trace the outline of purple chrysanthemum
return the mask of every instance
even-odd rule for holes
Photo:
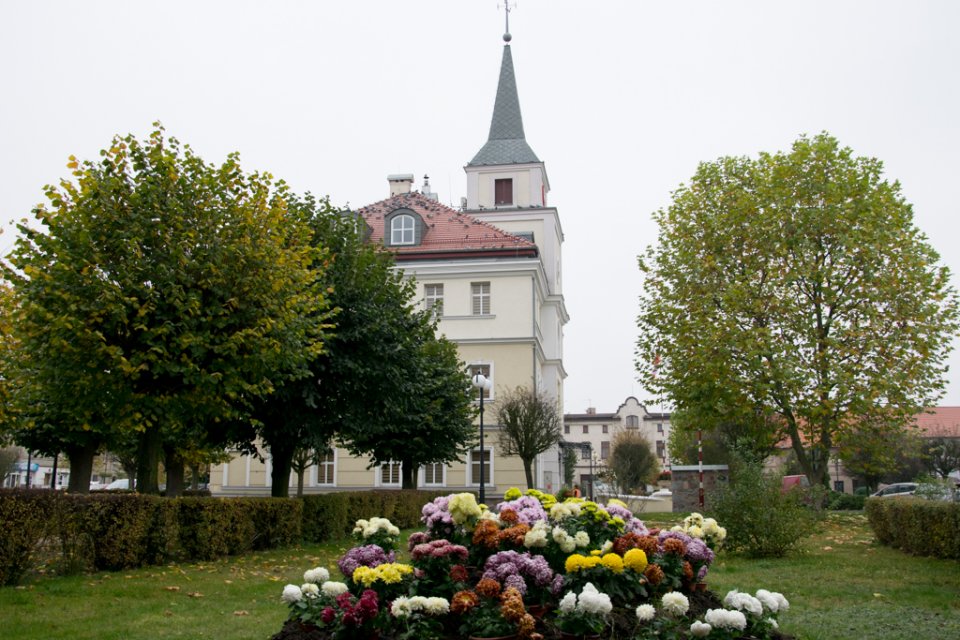
[[[539,500],[532,496],[523,496],[514,500],[499,503],[496,508],[498,513],[506,509],[513,510],[517,515],[520,522],[532,525],[539,520],[547,520],[547,514]]]
[[[372,544],[351,548],[338,562],[338,566],[342,574],[350,579],[358,566],[375,567],[381,564],[394,562],[395,558],[395,552],[386,553],[379,545]]]

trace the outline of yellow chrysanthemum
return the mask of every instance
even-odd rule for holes
[[[616,553],[608,553],[602,556],[601,562],[604,567],[613,572],[618,574],[623,572],[624,568],[624,563],[622,558]]]
[[[573,573],[583,568],[583,563],[586,558],[579,554],[572,554],[565,560],[565,571],[568,573]]]
[[[636,572],[641,573],[645,570],[648,565],[648,560],[646,554],[642,549],[635,548],[627,551],[623,558],[624,565],[628,568]]]
[[[601,556],[603,552],[603,551],[599,549],[595,549],[590,552],[592,556]]]

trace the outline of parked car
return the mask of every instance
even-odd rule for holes
[[[130,479],[117,479],[102,488],[106,490],[130,490]]]
[[[809,481],[806,475],[787,475],[782,478],[781,492],[784,494],[795,488],[807,488],[810,486]]]
[[[917,488],[918,484],[913,482],[905,482],[903,483],[895,483],[887,486],[873,493],[871,497],[882,497],[880,498],[913,495]]]

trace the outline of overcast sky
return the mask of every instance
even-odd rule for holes
[[[960,141],[960,1],[752,1],[522,0],[511,14],[512,49],[527,140],[546,165],[551,186],[550,203],[558,208],[564,229],[564,291],[571,320],[565,331],[566,412],[615,411],[628,395],[655,402],[636,382],[633,357],[641,279],[635,259],[658,235],[650,213],[669,204],[672,190],[692,176],[699,161],[787,149],[799,135],[828,131],[858,154],[883,159],[888,179],[899,180],[917,222],[960,282],[957,199]],[[503,11],[497,0],[201,1],[86,1],[0,0],[0,253],[13,244],[12,220],[22,219],[42,197],[42,186],[66,176],[68,155],[94,159],[116,133],[144,136],[155,119],[209,162],[221,162],[230,151],[239,151],[246,169],[268,170],[298,190],[329,195],[335,204],[358,207],[387,197],[387,174],[415,173],[418,188],[425,173],[444,204],[457,204],[466,191],[463,167],[487,139],[502,51]],[[944,405],[960,405],[960,355],[953,353]]]

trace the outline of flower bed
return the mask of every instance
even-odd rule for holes
[[[725,532],[716,522],[694,513],[671,531],[650,530],[617,499],[604,504],[573,497],[559,503],[551,494],[511,489],[493,511],[477,503],[472,493],[438,497],[421,509],[424,529],[409,536],[410,564],[396,562],[397,528],[381,517],[358,521],[353,534],[358,543],[336,563],[344,579],[332,580],[328,570],[320,567],[305,572],[303,585],[286,585],[281,596],[290,609],[290,619],[273,640],[377,638],[389,640],[514,637],[528,639],[570,637],[754,639],[781,638],[776,616],[789,606],[782,594],[761,590],[754,595],[732,591],[722,600],[706,589],[705,580]]]

